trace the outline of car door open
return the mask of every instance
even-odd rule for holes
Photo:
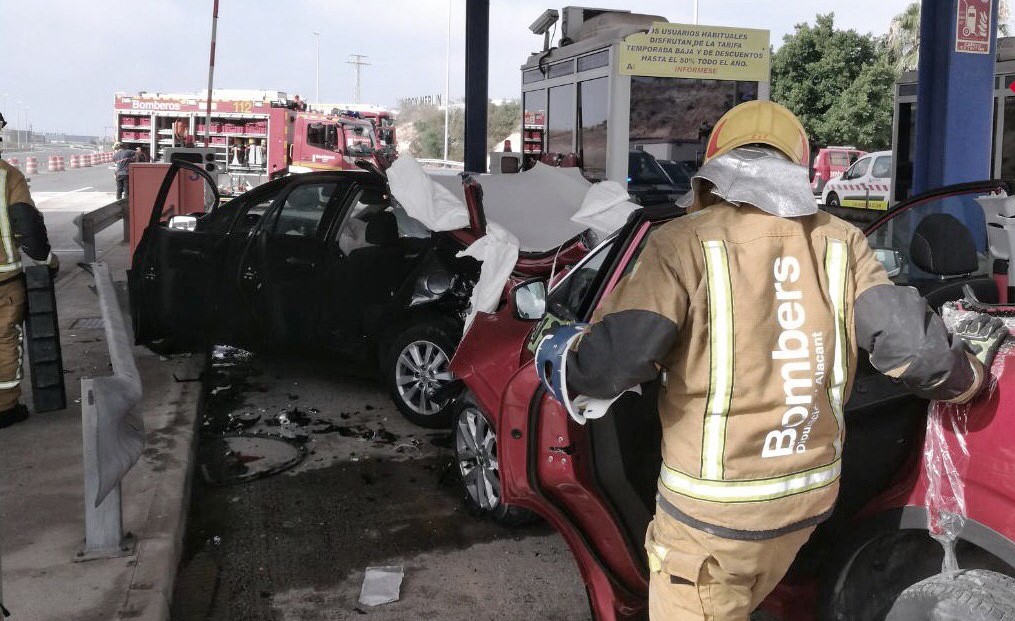
[[[205,214],[215,213],[220,197],[213,181],[201,168],[185,163],[174,163],[168,168],[156,198],[148,224],[134,253],[128,276],[131,311],[136,343],[149,344],[168,338],[178,345],[195,345],[207,341],[215,315],[216,300],[214,294],[220,273],[218,236],[204,224]]]

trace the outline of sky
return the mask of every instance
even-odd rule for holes
[[[0,109],[12,127],[27,117],[36,131],[100,134],[113,124],[113,92],[193,92],[206,88],[213,0],[0,0]],[[362,75],[362,102],[394,107],[400,98],[443,93],[448,13],[451,6],[451,98],[464,94],[464,0],[374,0],[364,3],[370,13],[355,13],[349,0],[220,0],[215,87],[279,90],[315,100],[316,32],[320,32],[320,98],[326,102],[354,100],[355,68],[346,62],[352,53],[368,55]],[[699,0],[699,23],[769,29],[774,46],[800,22],[813,21],[815,14],[835,12],[837,26],[883,35],[892,17],[904,8],[908,0]],[[520,85],[519,66],[542,45],[542,37],[531,34],[527,27],[546,9],[562,7],[535,0],[491,0],[490,98],[519,98]],[[664,16],[671,22],[691,23],[693,0],[597,0],[589,5]]]

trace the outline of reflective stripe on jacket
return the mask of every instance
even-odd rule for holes
[[[4,162],[0,162],[0,282],[22,271],[22,266],[8,208],[12,205],[18,203],[23,203],[33,204],[23,175],[17,170]]]
[[[858,335],[878,370],[901,378],[916,393],[939,398],[967,398],[977,377],[960,345],[951,343],[940,321],[912,288],[892,286],[859,229],[824,212],[797,218],[778,218],[753,207],[718,204],[665,224],[653,233],[636,265],[605,300],[567,363],[571,393],[606,398],[665,372],[658,404],[663,433],[663,464],[659,479],[660,507],[685,523],[726,537],[748,539],[768,538],[821,521],[830,513],[837,495],[845,425],[843,412],[856,368]]]

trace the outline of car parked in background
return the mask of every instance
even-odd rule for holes
[[[449,421],[448,407],[434,396],[451,378],[448,365],[462,334],[463,321],[481,266],[475,259],[455,256],[486,232],[476,227],[439,233],[428,230],[391,197],[386,178],[379,171],[322,171],[284,177],[259,186],[220,206],[218,192],[212,179],[201,167],[177,162],[168,167],[146,228],[134,254],[128,277],[133,325],[137,344],[189,349],[212,343],[232,344],[255,350],[290,348],[316,351],[380,368],[380,374],[400,412],[417,425],[445,428]],[[521,256],[514,269],[529,275],[549,274],[555,265],[568,265],[584,254],[584,244],[577,238],[565,241],[555,254]],[[180,213],[183,205],[197,206],[196,213]]]
[[[691,190],[691,173],[687,166],[682,162],[674,160],[658,160],[658,162],[667,174],[675,187],[684,192]]]
[[[830,181],[825,185],[822,195],[822,204],[832,207],[846,207],[875,210],[888,210],[891,191],[892,151],[880,151],[862,156],[839,177]]]
[[[579,426],[546,391],[533,368],[533,350],[549,327],[588,320],[600,302],[634,266],[651,233],[679,215],[675,208],[660,207],[638,210],[620,232],[604,241],[547,292],[543,280],[516,280],[507,304],[494,314],[480,314],[452,360],[451,369],[465,386],[455,403],[454,445],[466,504],[474,511],[505,522],[520,521],[528,510],[542,516],[563,536],[579,565],[595,621],[645,620],[648,582],[645,531],[655,509],[661,430],[656,406],[658,382],[642,385],[642,394],[626,393],[603,418]],[[943,548],[928,535],[928,477],[924,447],[928,403],[907,393],[901,384],[877,372],[862,352],[845,417],[847,428],[839,500],[833,516],[819,526],[784,579],[760,607],[773,618],[788,621],[824,619],[882,620],[905,589],[942,571]],[[936,308],[972,289],[982,302],[997,302],[998,293],[987,267],[985,219],[975,198],[987,194],[1012,192],[1001,180],[946,187],[906,201],[867,230],[868,240],[895,283],[917,287]],[[968,434],[945,441],[968,446],[969,462],[955,473],[964,482],[967,516],[956,545],[959,567],[991,571],[975,574],[980,583],[921,586],[920,601],[929,606],[953,596],[983,603],[980,612],[964,620],[987,621],[990,603],[1009,596],[1015,569],[1015,528],[1010,509],[1015,501],[1015,481],[1003,474],[1015,467],[1015,454],[1009,445],[1015,422],[1015,403],[1007,387],[1015,381],[1015,370],[999,377],[1003,388],[972,407]]]
[[[628,167],[627,189],[632,198],[641,205],[673,204],[686,190],[671,178],[652,154],[641,150],[631,150],[629,154]]]
[[[811,180],[812,188],[815,194],[822,194],[826,183],[845,172],[857,159],[866,154],[866,152],[850,146],[828,146],[820,149],[814,159],[811,169]]]

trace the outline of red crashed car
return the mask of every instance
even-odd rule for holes
[[[625,394],[606,417],[579,427],[543,389],[533,368],[533,348],[549,325],[586,320],[634,262],[654,229],[677,215],[665,208],[646,208],[635,213],[624,228],[595,249],[546,293],[542,280],[515,281],[508,303],[496,313],[480,316],[459,347],[450,367],[466,388],[456,397],[454,437],[465,499],[472,509],[509,522],[534,511],[555,527],[567,542],[580,568],[596,621],[647,618],[647,564],[643,544],[646,527],[655,509],[656,484],[661,462],[655,386],[643,386],[644,395]],[[928,607],[957,594],[954,585],[934,582],[942,567],[943,548],[928,535],[928,485],[941,482],[928,475],[924,448],[929,404],[906,393],[900,384],[877,373],[863,355],[846,412],[847,436],[839,502],[833,516],[818,528],[783,581],[759,608],[758,617],[791,621],[819,619],[882,620],[893,606]],[[963,441],[969,453],[947,469],[964,485],[965,517],[956,528],[958,566],[993,570],[961,593],[967,602],[981,603],[1006,594],[993,610],[1012,608],[1015,559],[1015,371],[1003,372],[1004,361],[1015,354],[1003,350],[993,368],[1000,384],[964,414],[969,427],[960,438],[948,423],[941,426],[937,444],[955,449]],[[896,283],[916,286],[934,306],[972,294],[985,304],[1007,301],[1006,277],[993,274],[983,213],[975,198],[988,194],[1011,194],[1007,184],[997,181],[952,186],[911,199],[868,229],[868,239]],[[914,596],[899,596],[906,588],[930,577]],[[988,619],[986,605],[977,613],[946,618]],[[911,619],[939,618],[915,612]]]

